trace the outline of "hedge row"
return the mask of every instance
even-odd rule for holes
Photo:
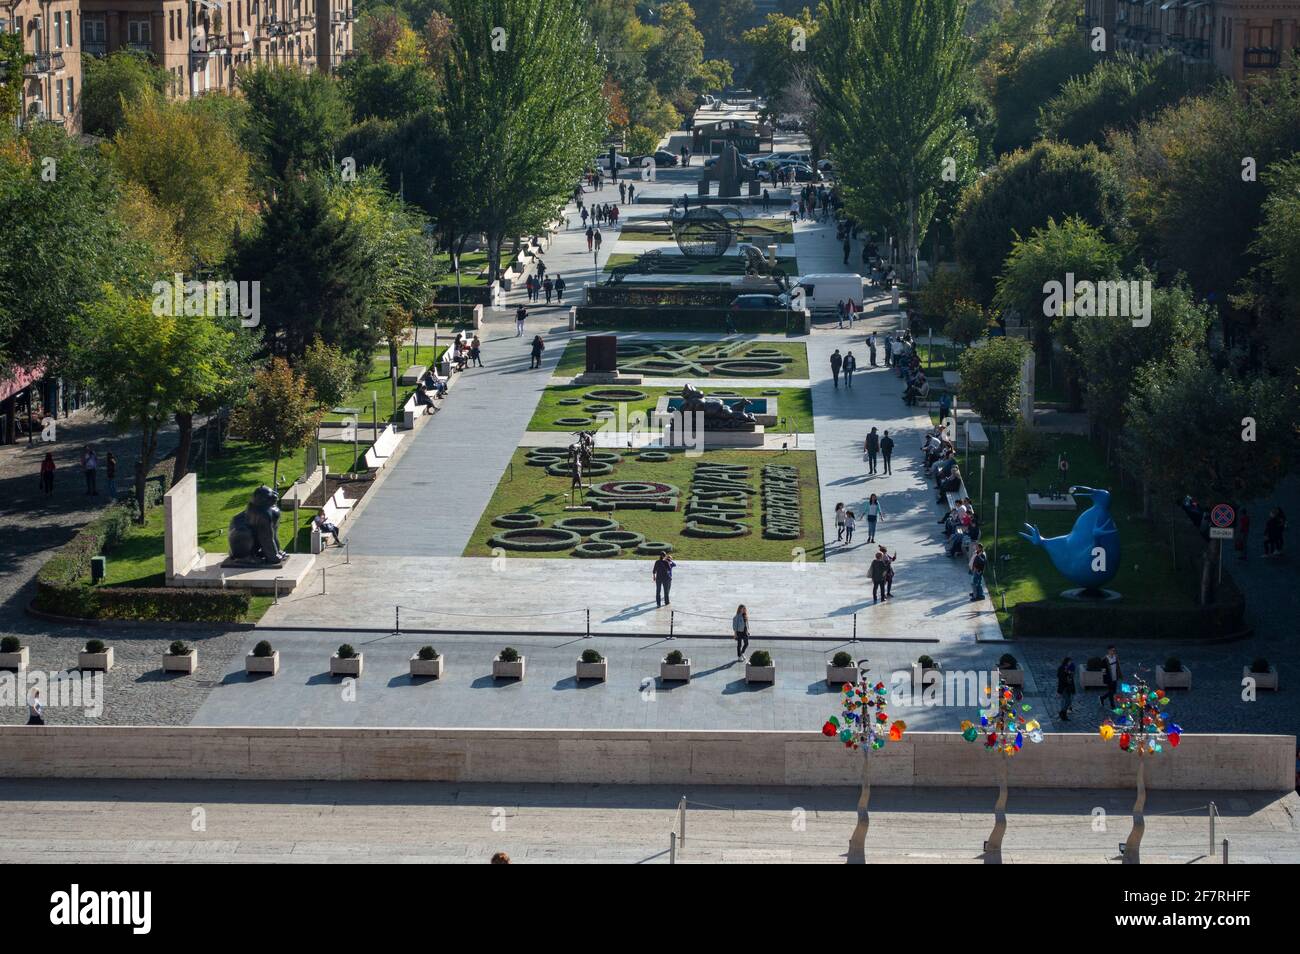
[[[1244,630],[1245,600],[1237,593],[1229,591],[1229,584],[1225,581],[1222,601],[1209,606],[1163,607],[1127,605],[1123,602],[1092,604],[1058,601],[1039,601],[1016,604],[1012,612],[1012,635],[1016,638],[1051,637],[1068,637],[1094,640],[1100,645],[1110,638],[1153,638],[1164,639],[1221,637]]]
[[[728,308],[738,293],[732,285],[725,283],[702,283],[675,285],[647,283],[646,284],[623,282],[596,285],[587,287],[587,304],[598,307],[703,307]]]
[[[615,328],[625,330],[696,330],[722,333],[726,330],[728,315],[737,331],[755,333],[788,333],[791,328],[803,328],[800,314],[783,310],[749,309],[731,311],[726,307],[607,307],[579,306],[576,310],[577,327],[586,329]]]
[[[459,300],[462,305],[473,305],[477,304],[490,305],[491,301],[491,287],[484,285],[469,285],[462,280],[462,285],[459,296]],[[453,284],[438,286],[435,291],[434,300],[436,304],[457,304],[457,285]]]

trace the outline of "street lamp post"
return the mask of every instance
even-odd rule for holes
[[[994,806],[995,820],[994,827],[984,846],[986,858],[992,863],[1002,863],[1002,843],[1007,825],[1006,807],[1008,800],[1008,761],[1020,751],[1026,738],[1033,743],[1040,743],[1044,737],[1038,720],[1025,718],[1030,706],[1022,702],[1020,693],[1004,683],[999,676],[995,699],[992,686],[984,689],[987,705],[980,713],[978,724],[966,719],[960,724],[963,739],[973,742],[982,737],[985,750],[998,756],[999,794]]]

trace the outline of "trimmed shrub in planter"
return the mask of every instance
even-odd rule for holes
[[[510,513],[497,516],[492,521],[493,526],[509,529],[523,529],[537,527],[542,524],[541,518],[533,514],[521,513]]]
[[[1191,690],[1191,671],[1185,668],[1179,658],[1170,656],[1165,662],[1164,666],[1156,666],[1156,681],[1158,689],[1169,689],[1178,688]]]
[[[172,643],[163,658],[163,671],[168,672],[179,672],[193,675],[197,666],[197,650],[191,648],[182,641],[178,640]]]
[[[838,651],[826,665],[826,682],[828,686],[833,687],[841,686],[846,683],[857,683],[859,675],[858,669],[851,655],[844,651]]]
[[[1020,667],[1016,658],[1009,653],[1005,653],[1000,657],[998,665],[999,675],[1006,685],[1024,688],[1024,671]]]
[[[582,541],[578,533],[556,528],[535,527],[506,530],[493,536],[489,541],[490,546],[525,552],[538,552],[566,550]]]
[[[0,671],[18,671],[27,669],[29,662],[29,648],[22,645],[16,636],[9,635],[0,639]]]
[[[597,532],[619,530],[621,525],[615,520],[609,518],[590,516],[570,517],[554,521],[552,527],[586,536]]]
[[[643,534],[625,530],[597,531],[590,536],[590,542],[603,544],[611,543],[625,549],[633,548],[645,542],[645,538]]]
[[[670,456],[667,452],[650,450],[652,451],[647,451],[641,452],[636,456],[636,460],[640,462],[666,462],[670,460]]]
[[[665,542],[653,541],[641,543],[636,549],[635,552],[640,555],[652,555],[656,556],[661,553],[671,553],[673,549],[672,545]]]
[[[492,674],[494,678],[511,678],[523,680],[525,674],[526,657],[522,655],[512,647],[505,647],[492,662]]]
[[[572,556],[579,558],[589,559],[610,558],[619,556],[622,552],[622,547],[615,543],[610,542],[586,541],[575,546],[572,551]]]
[[[732,312],[728,306],[691,308],[669,306],[647,307],[598,307],[585,305],[576,307],[576,323],[578,328],[607,328],[647,330],[692,330],[714,332],[723,327],[729,316],[739,332],[763,332],[786,333],[788,319],[802,331],[802,317],[801,313],[774,309],[748,309]]]
[[[1012,637],[1019,639],[1038,637],[1065,637],[1094,640],[1100,643],[1118,638],[1151,638],[1177,640],[1226,636],[1244,630],[1245,599],[1226,579],[1220,589],[1220,601],[1208,606],[1131,606],[1121,602],[1092,605],[1075,602],[1049,600],[1019,603],[1012,610]]]
[[[1254,680],[1256,689],[1275,691],[1279,690],[1279,681],[1277,671],[1273,669],[1268,660],[1263,658],[1256,658],[1249,666],[1243,667],[1243,681],[1248,678]]]
[[[89,639],[78,656],[78,668],[83,670],[102,671],[112,670],[114,663],[114,656],[113,647],[105,645],[100,639]]]
[[[745,682],[775,683],[776,668],[771,656],[767,651],[757,649],[751,656],[745,667]]]
[[[363,653],[359,653],[349,644],[341,644],[336,653],[330,657],[330,675],[359,677],[363,670]]]
[[[268,674],[273,675],[278,674],[280,655],[267,640],[262,640],[256,644],[254,648],[245,658],[245,672],[251,674]]]
[[[750,533],[750,527],[744,523],[720,520],[714,518],[698,517],[687,522],[683,531],[683,535],[716,539],[737,537],[746,535]]]
[[[413,677],[425,677],[440,678],[443,673],[443,657],[431,646],[425,645],[409,658],[409,674]]]
[[[1083,690],[1105,688],[1105,683],[1104,673],[1105,669],[1105,661],[1100,657],[1090,657],[1087,661],[1084,668],[1080,673],[1080,685]]]
[[[925,653],[918,657],[917,662],[922,671],[941,668],[939,664],[930,656]]]
[[[588,649],[583,651],[576,665],[576,679],[580,681],[584,679],[592,679],[602,681],[607,680],[608,662],[599,652],[593,649]]]
[[[672,650],[661,659],[660,677],[661,681],[682,681],[689,682],[691,677],[691,662],[689,658],[684,656],[680,650]]]

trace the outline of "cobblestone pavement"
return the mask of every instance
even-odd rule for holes
[[[686,837],[675,859],[679,863],[842,863],[855,819],[856,790],[848,788],[768,788],[566,785],[479,785],[422,783],[4,780],[0,782],[0,863],[274,863],[485,863],[501,849],[516,863],[667,863],[680,798],[687,797]],[[1300,861],[1300,834],[1295,826],[1300,797],[1224,792],[1153,792],[1148,801],[1143,863],[1218,864],[1209,850],[1208,803],[1213,799],[1221,814],[1215,840],[1227,839],[1235,863],[1295,863]],[[994,790],[892,789],[876,785],[872,793],[867,862],[980,864],[983,840],[991,830]],[[1129,831],[1132,795],[1118,792],[1012,789],[1003,860],[1010,863],[1120,863],[1117,846]],[[1097,831],[1096,810],[1104,812],[1105,828]],[[194,818],[203,818],[202,830],[194,832]]]

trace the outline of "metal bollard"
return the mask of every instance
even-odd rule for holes
[[[683,795],[679,804],[680,845],[684,849],[686,842],[686,814],[687,798]]]
[[[1216,805],[1214,801],[1210,801],[1208,806],[1209,812],[1209,852],[1212,856],[1214,852],[1215,840],[1215,818],[1217,811]]]
[[[280,582],[283,578],[279,576],[275,577],[273,582],[274,588],[274,604],[278,606],[279,598],[279,586]]]
[[[853,615],[853,631],[852,642],[856,643],[857,639],[857,627],[858,617],[856,611]]]
[[[400,606],[395,606],[395,627],[393,635],[400,635]]]
[[[1225,838],[1222,843],[1222,865],[1229,865],[1229,841]]]
[[[675,611],[670,609],[670,628],[669,639],[675,639],[674,631],[675,627]]]
[[[345,542],[345,564],[350,564],[350,539]]]
[[[669,864],[676,864],[677,839],[677,835],[675,831],[670,831]]]
[[[586,618],[586,629],[585,638],[591,638],[590,623],[590,610],[588,607],[585,612]]]
[[[321,577],[322,587],[321,594],[325,595],[327,591],[326,588],[326,572],[327,568],[322,565],[321,572]]]

